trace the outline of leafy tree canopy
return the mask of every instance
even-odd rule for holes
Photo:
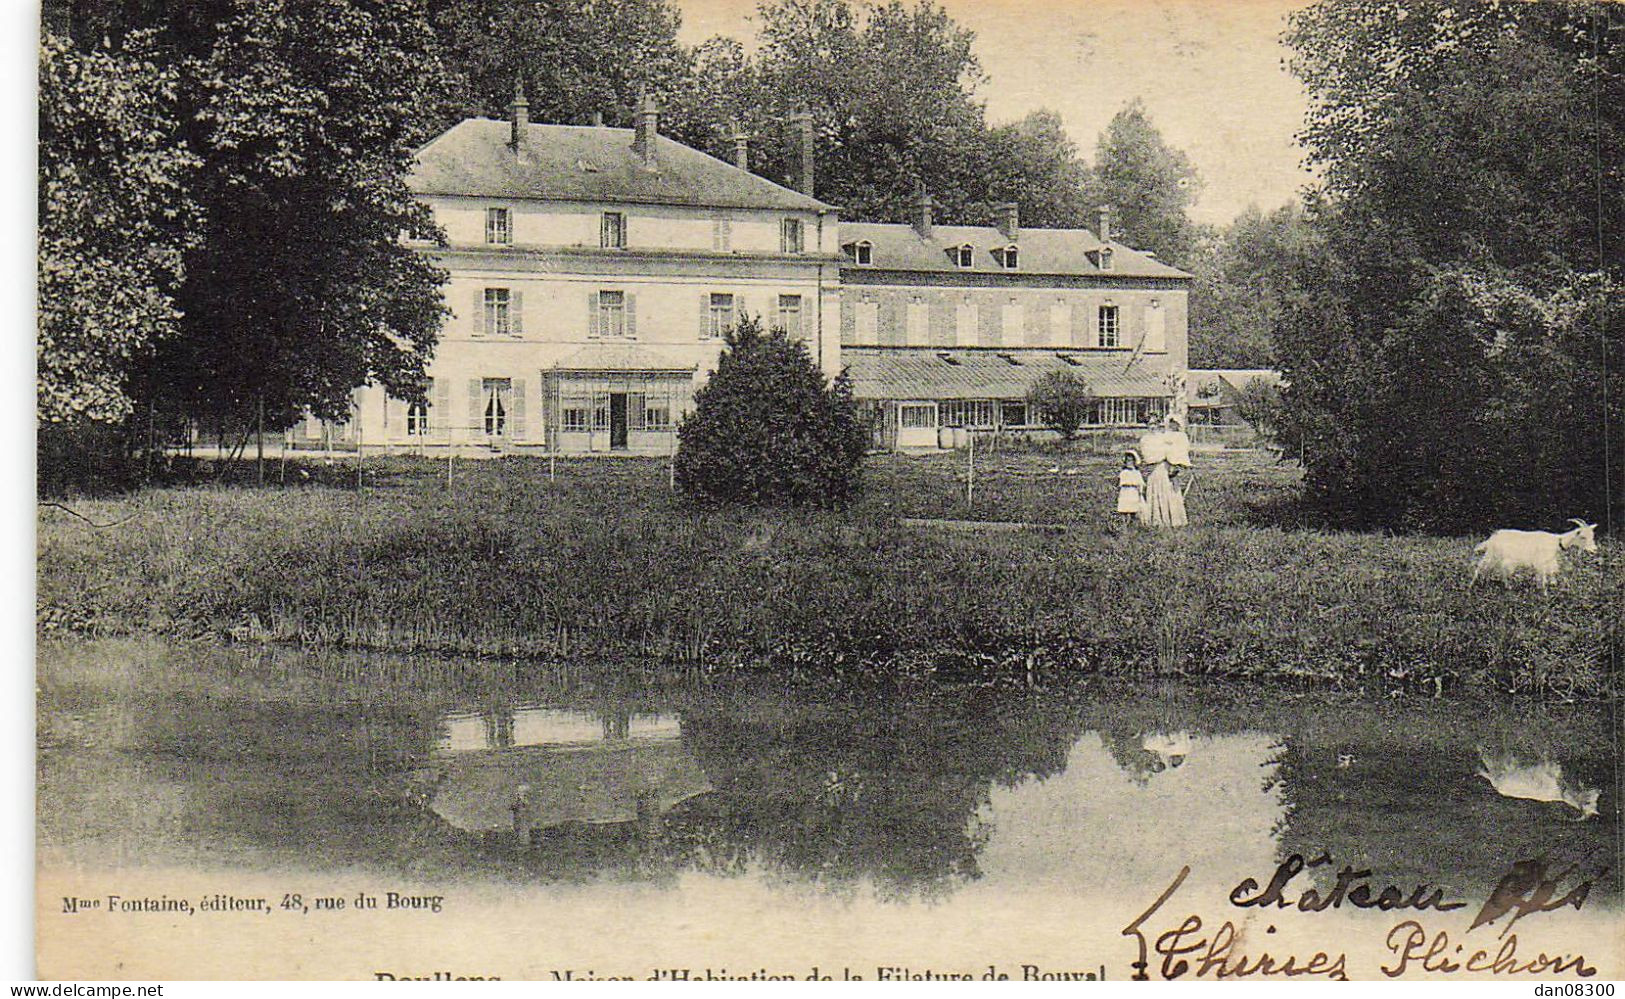
[[[44,423],[119,422],[131,414],[130,373],[163,340],[174,335],[181,315],[174,301],[195,208],[186,188],[197,159],[177,143],[176,72],[160,67],[138,48],[78,51],[63,36],[47,30],[42,40],[40,69],[39,306],[37,417]]]
[[[1198,176],[1185,153],[1169,146],[1149,118],[1142,103],[1136,100],[1116,114],[1098,141],[1090,198],[1097,204],[1110,205],[1114,214],[1114,231],[1133,247],[1154,252],[1162,261],[1179,267],[1188,263],[1200,233],[1187,214],[1201,188]]]

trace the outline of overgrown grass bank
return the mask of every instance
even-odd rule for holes
[[[805,672],[930,672],[984,676],[1084,670],[1121,675],[1215,675],[1301,679],[1380,692],[1492,689],[1560,696],[1616,695],[1622,589],[1618,546],[1580,558],[1548,597],[1531,588],[1466,590],[1473,539],[1380,536],[1283,528],[1297,473],[1256,453],[1201,454],[1190,501],[1195,527],[1182,533],[1116,535],[1111,522],[1116,449],[1110,442],[1063,451],[1040,449],[980,455],[973,504],[965,504],[965,454],[872,458],[864,501],[844,512],[691,510],[670,494],[663,461],[562,461],[553,480],[544,461],[457,462],[448,488],[444,463],[399,458],[368,462],[365,487],[157,489],[73,507],[105,529],[43,507],[39,543],[40,628],[100,635],[148,633],[509,656],[630,658],[721,669],[742,666]],[[1061,533],[948,531],[899,525],[898,517],[975,518],[1065,525]]]

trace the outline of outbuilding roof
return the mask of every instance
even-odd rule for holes
[[[408,183],[415,194],[633,203],[794,211],[832,211],[831,206],[663,136],[655,136],[653,166],[647,166],[633,148],[634,130],[623,128],[528,123],[518,152],[511,144],[512,122],[471,117],[450,128],[419,150]]]
[[[959,273],[1029,274],[1188,278],[1192,275],[1161,262],[1146,253],[1115,241],[1104,243],[1089,229],[1022,228],[1013,239],[994,226],[934,225],[929,238],[923,238],[917,228],[903,223],[841,222],[841,240],[849,261],[845,268],[855,273],[868,270]],[[960,267],[953,251],[966,244],[973,248],[972,267]],[[854,260],[857,243],[868,242],[871,248],[870,265],[859,265]],[[1002,251],[1013,244],[1018,248],[1016,269],[1003,266]],[[1099,252],[1106,245],[1112,250],[1110,269],[1102,269]]]
[[[1054,349],[845,347],[841,350],[855,398],[904,400],[991,399],[1024,399],[1033,382],[1051,371],[1063,371],[1081,376],[1098,398],[1168,397],[1172,392],[1163,375],[1141,359],[1130,361],[1125,351],[1111,353]]]

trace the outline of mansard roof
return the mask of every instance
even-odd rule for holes
[[[955,273],[1077,275],[1131,277],[1190,278],[1188,273],[1158,261],[1153,256],[1116,241],[1105,244],[1089,229],[1021,228],[1014,240],[994,226],[935,225],[928,240],[909,224],[842,221],[840,228],[841,240],[850,261],[857,243],[865,241],[871,245],[871,263],[863,266],[852,261],[842,266],[853,273],[866,270]],[[1018,268],[1006,270],[998,253],[1013,244],[1018,248]],[[959,267],[953,252],[964,244],[974,248],[972,267]],[[1098,252],[1108,244],[1112,251],[1111,268],[1102,270]]]
[[[655,137],[654,166],[646,166],[633,148],[633,129],[549,124],[528,124],[518,153],[511,144],[511,121],[474,118],[460,122],[420,149],[408,183],[415,194],[795,211],[833,211],[831,206],[663,136]]]

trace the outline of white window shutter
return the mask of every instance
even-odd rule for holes
[[[590,291],[587,297],[588,321],[588,333],[589,337],[595,338],[600,336],[599,292],[595,291]]]
[[[526,383],[524,379],[514,379],[511,384],[512,388],[508,414],[510,436],[518,441],[526,438]]]
[[[483,433],[484,395],[482,379],[477,378],[468,379],[468,429],[471,436],[478,437]]]
[[[517,337],[523,336],[524,301],[522,292],[516,290],[511,294],[510,315],[510,334]]]
[[[482,336],[487,333],[486,324],[485,289],[477,288],[474,292],[474,304],[472,313],[471,330],[473,335]]]
[[[708,339],[710,335],[710,319],[709,315],[710,295],[706,292],[701,292],[699,298],[700,303],[699,312],[699,339]]]
[[[637,295],[632,292],[627,292],[624,297],[625,305],[625,335],[630,338],[637,336],[637,314],[636,309]]]
[[[733,296],[734,320],[735,329],[744,319],[746,314],[745,310],[746,308],[745,299],[742,294],[736,294]]]
[[[431,410],[432,426],[436,429],[444,431],[449,428],[450,418],[450,379],[446,378],[432,379],[434,393]]]

